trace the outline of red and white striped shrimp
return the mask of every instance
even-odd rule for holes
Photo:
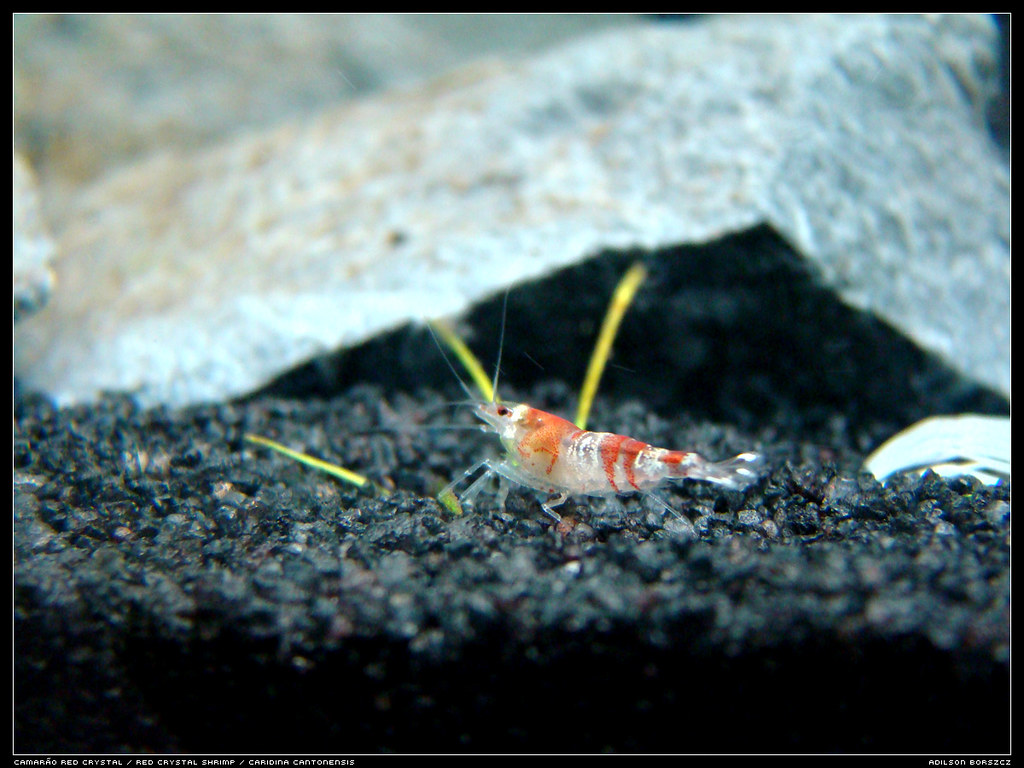
[[[665,480],[688,478],[704,480],[734,489],[743,488],[757,479],[760,455],[746,452],[723,462],[712,462],[693,452],[662,449],[624,435],[583,430],[568,420],[524,404],[491,402],[477,404],[474,414],[485,423],[480,429],[498,434],[507,454],[500,460],[484,459],[442,490],[441,499],[450,494],[457,483],[483,468],[488,470],[473,482],[460,498],[470,503],[489,478],[496,474],[518,484],[543,492],[558,494],[556,498],[542,503],[543,510],[558,522],[562,518],[552,509],[562,504],[572,495],[606,496],[635,492],[649,493]]]

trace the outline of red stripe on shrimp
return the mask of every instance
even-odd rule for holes
[[[671,465],[678,465],[684,462],[691,456],[691,452],[681,451],[676,451],[668,450],[659,458],[663,463]]]
[[[607,480],[611,487],[616,493],[619,492],[619,488],[614,479],[616,463],[622,443],[630,439],[626,436],[608,433],[604,436],[599,443],[599,447],[603,469]]]
[[[623,463],[623,468],[628,482],[637,490],[641,490],[636,480],[635,469],[637,460],[641,452],[652,447],[649,444],[632,438],[627,437],[620,450],[624,454]]]
[[[636,481],[635,466],[639,453],[649,446],[645,443],[623,435],[609,433],[604,436],[600,443],[600,450],[603,469],[608,483],[615,492],[619,492],[620,488],[615,481],[615,471],[617,465],[622,467],[627,482],[635,489],[639,490],[639,486]]]

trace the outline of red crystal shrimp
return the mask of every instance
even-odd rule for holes
[[[488,401],[475,403],[474,413],[483,423],[480,429],[498,434],[505,451],[504,458],[480,460],[443,489],[437,497],[443,502],[452,497],[454,487],[483,468],[487,471],[471,483],[461,497],[461,501],[472,502],[490,479],[496,475],[519,485],[557,496],[541,503],[544,512],[558,522],[562,518],[553,510],[573,495],[608,496],[637,492],[651,496],[676,517],[678,513],[652,491],[666,481],[688,478],[703,480],[732,489],[741,489],[757,480],[762,460],[757,453],[747,452],[720,462],[712,462],[694,452],[660,448],[621,434],[588,431],[561,417],[526,405],[499,401],[495,393],[504,339],[504,307],[502,331],[493,383],[489,383],[478,362],[455,335],[439,326],[448,344],[470,370]],[[473,393],[443,355],[467,393]],[[622,303],[617,291],[612,303]],[[595,385],[588,371],[588,382]],[[577,418],[581,425],[586,416]]]
[[[692,478],[707,481],[732,489],[742,489],[757,479],[761,456],[748,452],[720,462],[712,462],[694,452],[663,449],[624,435],[583,430],[568,420],[525,404],[492,402],[477,404],[474,414],[484,422],[480,429],[498,434],[507,455],[498,460],[484,459],[471,467],[442,491],[441,498],[453,492],[453,487],[484,467],[488,470],[473,482],[460,499],[470,503],[494,474],[534,490],[558,495],[553,499],[542,503],[543,511],[557,521],[562,519],[552,508],[562,505],[571,495],[606,496],[635,492],[649,493],[665,481]],[[662,505],[678,516],[667,503],[654,496]]]

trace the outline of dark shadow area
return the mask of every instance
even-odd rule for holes
[[[990,661],[979,658],[984,674],[969,675],[952,668],[948,657],[918,640],[845,644],[808,642],[732,657],[721,649],[681,640],[670,649],[650,648],[630,629],[545,634],[527,648],[510,639],[511,627],[494,627],[460,655],[457,664],[429,662],[410,654],[405,644],[351,638],[341,650],[312,657],[303,669],[287,663],[272,640],[261,641],[229,631],[194,645],[155,640],[125,648],[121,695],[134,705],[114,732],[82,702],[75,717],[60,709],[20,732],[24,742],[77,751],[126,739],[136,748],[202,753],[474,752],[803,753],[986,753],[1009,751],[1008,669],[990,670]],[[971,716],[949,717],[955,702],[971,702]],[[68,723],[101,725],[101,730],[67,729]],[[87,680],[77,680],[74,690],[87,690]]]

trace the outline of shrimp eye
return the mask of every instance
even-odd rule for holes
[[[496,406],[496,413],[498,416],[505,417],[511,415],[511,410],[505,406],[501,405]]]

